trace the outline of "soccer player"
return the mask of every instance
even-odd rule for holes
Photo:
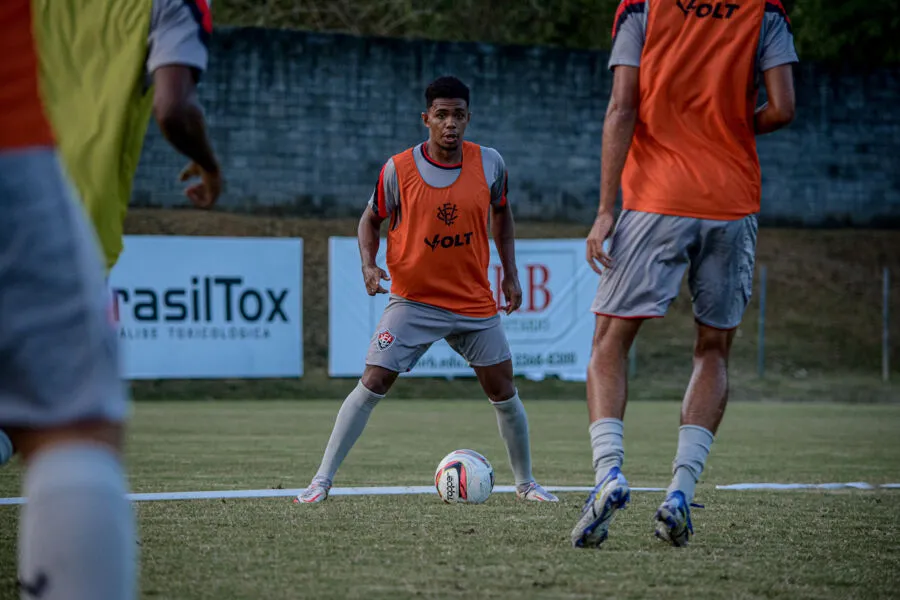
[[[727,2],[622,0],[615,18],[610,66],[614,71],[612,91],[603,130],[600,208],[587,241],[587,259],[598,273],[604,265],[593,309],[597,316],[587,388],[591,441],[596,484],[570,537],[576,547],[600,545],[607,537],[610,520],[629,502],[629,486],[621,470],[623,462],[623,422],[627,393],[627,355],[644,319],[663,317],[678,290],[687,269],[696,322],[692,377],[684,396],[673,480],[655,515],[656,536],[674,546],[686,546],[693,532],[689,507],[725,408],[728,388],[727,364],[731,343],[750,299],[761,192],[761,177],[754,136],[784,128],[793,118],[795,105],[791,64],[797,62],[790,23],[780,0],[731,0]],[[602,245],[613,229],[613,207],[621,183],[624,203],[607,254]],[[769,102],[755,111],[760,78],[765,82]]]
[[[199,175],[201,182],[186,189],[186,195],[197,208],[209,208],[217,201],[222,185],[219,165],[208,138],[204,116],[196,94],[196,85],[208,62],[208,45],[212,30],[212,17],[208,0],[130,0],[112,3],[107,0],[82,0],[76,13],[52,0],[34,0],[43,7],[38,23],[43,95],[57,136],[64,164],[89,213],[102,246],[108,272],[113,268],[122,249],[123,224],[146,131],[152,113],[168,143],[191,160],[181,174],[182,180]],[[110,49],[91,47],[81,52],[75,51],[84,38],[107,39]],[[95,118],[72,119],[72,114],[95,115]],[[110,32],[110,22],[114,23],[116,31]],[[66,17],[75,24],[67,27]]]
[[[124,221],[130,199],[132,184],[151,111],[168,142],[191,160],[181,175],[182,181],[198,175],[202,181],[186,189],[186,194],[197,208],[210,208],[219,196],[222,185],[218,162],[207,136],[204,116],[196,98],[196,85],[209,60],[207,47],[212,27],[211,14],[206,0],[130,0],[114,3],[103,0],[83,0],[76,11],[70,3],[51,0],[32,0],[37,8],[34,23],[40,57],[40,85],[46,114],[52,126],[62,162],[89,214],[102,247],[108,275],[121,253]],[[10,439],[0,430],[0,466],[14,455]],[[106,45],[85,45],[87,39],[106,40]]]
[[[32,31],[32,0],[4,0],[0,5],[0,181],[0,421],[26,462],[22,493],[28,498],[19,520],[19,583],[21,598],[48,600],[125,600],[136,597],[137,559],[134,514],[126,495],[126,479],[120,457],[124,425],[129,409],[126,391],[119,376],[117,336],[108,319],[108,299],[98,247],[83,210],[71,192],[56,153],[53,131],[39,93],[38,56]]]
[[[363,278],[369,295],[387,293],[380,281],[391,279],[391,297],[371,341],[362,378],[341,406],[319,469],[308,488],[294,501],[312,503],[326,500],[336,471],[364,429],[373,408],[386,395],[400,373],[410,371],[433,343],[444,338],[471,366],[496,411],[499,429],[506,446],[520,500],[557,502],[557,498],[536,483],[532,474],[527,415],[514,384],[511,354],[488,278],[489,259],[488,220],[503,267],[502,291],[508,304],[503,309],[508,315],[520,306],[522,298],[515,260],[514,218],[507,197],[507,171],[499,152],[463,140],[470,119],[468,87],[454,77],[440,77],[425,90],[426,110],[421,116],[430,133],[427,141],[392,157],[383,168],[372,196],[360,220],[358,232]],[[390,276],[376,265],[380,227],[388,219],[387,260]]]

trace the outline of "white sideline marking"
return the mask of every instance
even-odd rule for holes
[[[788,483],[784,484],[778,483],[743,483],[720,486],[716,486],[716,490],[736,490],[740,491],[749,490],[791,490],[814,489],[828,490],[847,489],[853,489],[872,490],[880,488],[893,488],[900,487],[900,484],[885,484],[877,486],[863,482],[851,482],[847,483],[828,483],[818,484]]]
[[[303,489],[259,489],[251,490],[198,491],[156,493],[134,493],[128,495],[129,499],[136,502],[155,501],[266,498],[296,497]],[[822,490],[853,489],[871,490],[878,489],[900,489],[900,483],[893,483],[874,485],[863,482],[851,482],[849,483],[829,483],[819,484],[797,483],[744,483],[716,486],[716,490],[737,491],[783,490],[818,489]],[[395,487],[343,487],[333,488],[329,493],[333,496],[411,495],[436,494],[434,486],[397,486]],[[594,488],[587,486],[546,486],[547,490],[553,492],[589,492]],[[20,505],[25,503],[25,499],[20,497],[0,498],[0,505]],[[637,492],[663,492],[667,488],[655,487],[632,487],[631,490]],[[515,491],[515,486],[495,486],[494,493],[511,493]]]
[[[147,501],[162,501],[210,499],[233,499],[295,497],[304,489],[260,489],[253,490],[197,491],[158,493],[134,493],[128,495],[129,499],[136,502]],[[432,486],[396,486],[392,487],[338,487],[330,489],[330,496],[363,496],[386,495],[419,495],[436,494],[436,489]],[[544,489],[553,492],[589,492],[594,488],[581,486],[549,486]],[[25,503],[23,498],[0,498],[0,505],[16,505]],[[495,486],[494,493],[515,493],[515,486]],[[665,491],[665,488],[630,488],[634,491]]]

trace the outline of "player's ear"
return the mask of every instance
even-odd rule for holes
[[[471,122],[472,113],[471,111],[467,111],[466,122],[467,124]]]
[[[428,124],[428,112],[426,111],[421,113],[422,121],[423,123],[427,128]]]

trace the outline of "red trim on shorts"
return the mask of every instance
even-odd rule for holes
[[[625,320],[653,319],[660,319],[664,317],[664,315],[649,315],[627,316],[622,316],[605,313],[602,313],[594,311],[594,315],[610,318]]]

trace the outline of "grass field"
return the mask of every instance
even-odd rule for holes
[[[570,549],[568,536],[585,494],[563,494],[559,505],[524,505],[499,492],[482,506],[445,506],[434,496],[334,497],[322,506],[296,506],[287,498],[138,503],[143,599],[410,598],[900,598],[900,491],[717,492],[715,485],[748,482],[900,482],[900,359],[892,362],[893,383],[880,382],[880,271],[885,265],[894,273],[893,298],[900,294],[900,238],[895,231],[762,229],[757,262],[768,269],[767,378],[756,378],[758,295],[750,305],[731,360],[733,399],[698,492],[694,544],[683,551],[663,546],[652,537],[651,517],[663,494],[635,491],[631,507],[616,519],[609,542],[599,552]],[[340,402],[354,382],[327,378],[327,238],[355,233],[354,219],[312,219],[163,210],[132,210],[125,229],[132,234],[304,237],[304,316],[305,376],[300,380],[134,382],[137,403],[127,454],[132,489],[137,492],[301,488],[315,471]],[[412,380],[403,381],[375,411],[365,434],[338,475],[336,486],[429,485],[438,460],[452,449],[470,446],[491,458],[501,485],[513,483],[493,413],[473,380]],[[633,487],[666,486],[677,439],[678,401],[689,376],[693,320],[688,297],[682,296],[664,320],[647,324],[638,341],[638,374],[629,388],[634,399],[626,418],[626,473]],[[530,415],[536,477],[544,484],[586,485],[592,482],[586,411],[583,400],[584,383],[517,381]],[[16,598],[14,565],[17,508],[0,506],[0,600]],[[521,223],[518,237],[584,237],[588,227],[576,224]],[[0,497],[19,495],[20,464],[0,470]],[[890,323],[892,357],[900,356],[900,318]],[[284,398],[288,401],[249,401],[245,398]]]
[[[695,542],[684,551],[665,547],[651,537],[650,517],[662,494],[636,491],[631,507],[617,518],[608,544],[599,551],[575,551],[568,546],[568,534],[583,501],[583,494],[563,494],[559,505],[526,505],[498,492],[482,506],[445,506],[434,496],[384,497],[334,497],[322,506],[296,506],[286,499],[138,503],[142,559],[142,598],[442,598],[892,598],[900,587],[900,492],[716,492],[714,485],[742,482],[899,482],[900,474],[900,406],[735,402],[729,409],[697,496],[707,509],[694,511]],[[275,402],[138,402],[129,441],[128,462],[134,492],[303,487],[315,470],[339,404],[335,401]],[[501,485],[512,481],[492,411],[483,401],[386,401],[377,408],[366,432],[339,474],[335,485],[429,485],[437,461],[450,449],[469,446],[486,454],[493,462]],[[536,476],[546,484],[586,485],[591,478],[586,412],[582,401],[529,401]],[[626,421],[626,472],[633,486],[665,486],[676,441],[678,403],[638,402],[630,405]],[[0,598],[15,598],[15,507],[0,507]],[[0,496],[18,495],[20,465],[0,470]]]

